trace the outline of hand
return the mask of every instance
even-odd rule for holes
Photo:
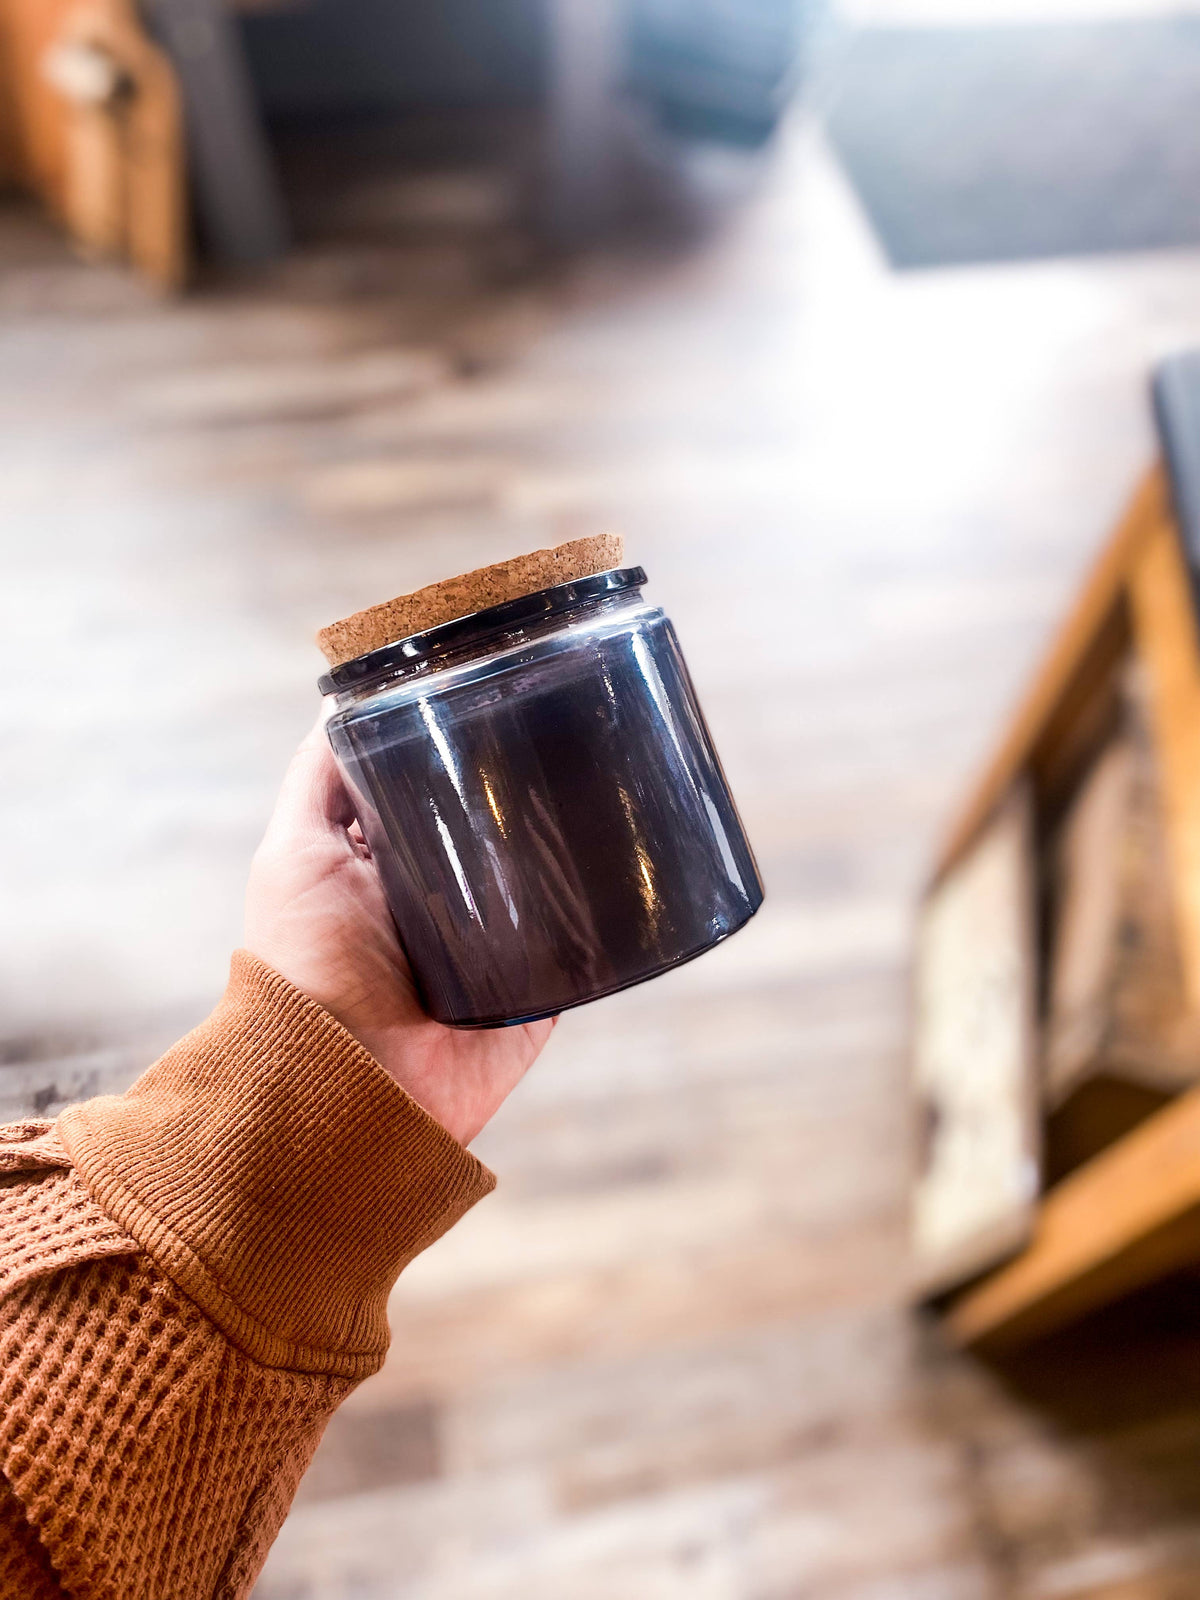
[[[423,1011],[377,875],[355,821],[353,806],[330,749],[321,721],[299,747],[287,772],[274,813],[252,865],[246,900],[245,947],[332,1014],[422,1107],[465,1146],[477,1135],[539,1054],[555,1024],[550,1020],[502,1029],[456,1030],[435,1022]]]

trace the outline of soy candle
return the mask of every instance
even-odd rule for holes
[[[327,732],[352,796],[424,1005],[433,1018],[456,1027],[489,1027],[535,1020],[624,989],[698,956],[743,926],[763,902],[759,875],[669,619],[643,598],[644,570],[626,565],[572,577],[483,607],[340,661],[320,682],[334,703]]]

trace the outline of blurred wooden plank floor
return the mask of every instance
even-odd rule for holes
[[[905,974],[910,908],[937,831],[1152,447],[1142,387],[1153,354],[1200,339],[1200,257],[1190,253],[890,278],[820,143],[802,126],[736,207],[687,249],[611,252],[550,273],[530,263],[475,180],[473,225],[425,226],[384,242],[310,246],[278,273],[166,306],[118,275],[73,264],[36,219],[0,213],[0,498],[9,683],[0,721],[12,781],[0,797],[2,1114],[116,1085],[211,1005],[239,930],[243,876],[288,752],[315,712],[315,626],[382,595],[578,532],[618,525],[677,622],[769,886],[768,906],[748,931],[697,965],[564,1020],[544,1061],[478,1144],[502,1186],[400,1282],[392,1358],[335,1419],[257,1591],[263,1600],[1172,1600],[1200,1595],[1198,1328],[1177,1305],[1157,1304],[1005,1374],[950,1356],[904,1310]],[[367,211],[403,204],[373,188]]]

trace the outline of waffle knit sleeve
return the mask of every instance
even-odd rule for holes
[[[386,1297],[400,1269],[494,1185],[491,1174],[422,1111],[330,1016],[243,951],[235,957],[229,988],[215,1014],[147,1071],[125,1096],[96,1099],[66,1111],[55,1126],[33,1123],[0,1129],[0,1600],[233,1600],[248,1594],[330,1414],[358,1381],[381,1366],[387,1347]]]

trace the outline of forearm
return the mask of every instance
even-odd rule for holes
[[[30,1126],[0,1139],[0,1343],[0,1472],[0,1573],[4,1597],[63,1593],[80,1600],[198,1600],[247,1594],[329,1415],[354,1384],[381,1364],[387,1346],[386,1299],[398,1270],[491,1187],[491,1176],[411,1101],[332,1018],[251,957],[236,957],[229,993],[212,1018],[153,1067],[126,1096],[93,1101],[64,1113],[56,1134]]]

